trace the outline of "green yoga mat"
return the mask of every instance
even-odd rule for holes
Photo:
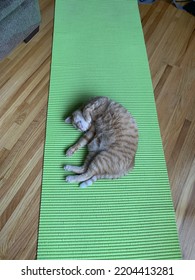
[[[47,120],[41,202],[40,219],[37,254],[37,259],[180,259],[181,256],[169,183],[160,134],[151,80],[137,2],[137,0],[56,0],[50,87]],[[140,139],[134,170],[126,176],[117,180],[99,180],[86,189],[79,188],[78,184],[68,184],[64,178],[70,173],[63,171],[63,165],[68,164],[81,165],[86,154],[85,147],[70,158],[65,158],[65,150],[77,140],[81,134],[70,125],[64,123],[64,119],[84,101],[96,95],[106,96],[124,105],[133,115],[137,120]]]

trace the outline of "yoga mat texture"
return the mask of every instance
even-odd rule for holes
[[[148,63],[138,8],[136,0],[56,0],[51,72],[44,157],[41,203],[37,255],[38,259],[181,259],[174,211],[160,133]],[[134,170],[126,176],[117,180],[99,180],[86,189],[80,189],[77,184],[69,184],[65,182],[65,176],[71,173],[63,171],[63,165],[68,164],[81,165],[86,154],[86,147],[79,151],[70,158],[65,158],[65,150],[74,143],[81,136],[80,132],[75,130],[72,126],[64,123],[64,119],[83,102],[96,95],[106,96],[124,105],[133,115],[137,121],[139,130],[139,145]]]

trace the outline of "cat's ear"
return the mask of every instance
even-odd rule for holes
[[[65,123],[72,123],[72,119],[70,115],[69,118],[68,116],[65,120]]]

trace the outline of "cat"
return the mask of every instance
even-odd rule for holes
[[[83,166],[79,166],[65,165],[64,168],[67,171],[71,171],[80,175],[68,176],[66,177],[66,181],[70,183],[76,182],[81,183],[79,187],[84,188],[93,184],[96,180],[104,178],[109,178],[111,179],[118,178],[126,174],[134,167],[135,157],[138,145],[138,130],[136,122],[132,116],[123,106],[107,97],[95,97],[88,102],[85,106],[75,111],[72,115],[65,119],[65,123],[70,123],[77,129],[85,133],[84,134],[75,145],[71,146],[66,152],[66,156],[70,156],[78,150],[88,144],[88,154]]]

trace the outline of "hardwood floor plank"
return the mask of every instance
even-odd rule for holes
[[[26,194],[34,181],[36,179],[37,175],[42,168],[42,157],[40,156],[41,157],[37,157],[38,162],[36,161],[35,160],[36,164],[33,165],[33,168],[26,179],[25,180],[20,186],[20,187],[17,192],[11,197],[10,195],[11,200],[9,204],[4,207],[4,211],[0,217],[1,221],[1,225],[0,230],[4,227],[6,223],[19,204],[20,202]]]
[[[175,145],[184,121],[186,119],[190,120],[192,121],[194,113],[195,96],[193,93],[193,88],[195,88],[195,64],[192,62],[195,61],[195,54],[193,50],[193,46],[195,45],[195,33],[193,32],[194,39],[191,41],[192,43],[186,51],[186,53],[183,59],[183,64],[179,67],[180,71],[180,75],[174,77],[178,85],[173,90],[172,87],[173,83],[171,79],[167,88],[163,89],[163,93],[167,90],[167,95],[172,95],[172,102],[175,102],[175,106],[172,109],[172,115],[170,109],[167,109],[164,106],[164,112],[168,110],[170,111],[169,118],[169,122],[167,118],[167,125],[161,121],[161,130],[164,148],[165,148],[165,153],[167,161],[169,161],[170,157]],[[167,107],[169,108],[171,106],[170,100],[165,94],[163,98],[166,98]],[[161,114],[161,104],[159,100],[159,105],[157,101],[157,107],[160,116]]]
[[[5,186],[8,190],[6,193],[6,195],[2,197],[1,202],[0,216],[4,213],[5,209],[7,209],[8,206],[14,197],[16,196],[20,189],[27,179],[29,180],[30,175],[31,173],[38,163],[41,157],[42,159],[43,149],[43,143],[41,146],[37,148],[34,144],[34,146],[32,150],[28,152],[28,158],[27,156],[22,159],[22,160],[15,169],[12,174],[6,182],[6,186]],[[14,175],[16,174],[19,173],[19,176],[15,177]],[[13,190],[12,186],[14,185],[16,186]],[[25,166],[21,163],[25,162]]]
[[[186,259],[195,259],[195,236],[194,232],[195,226],[195,209],[194,205],[195,197],[195,160],[194,160],[191,167],[190,171],[184,186],[183,186],[182,190],[182,194],[179,198],[178,204],[176,210],[176,215],[179,232],[180,239],[181,245],[183,249],[183,258]]]
[[[154,25],[149,23],[144,27],[144,31],[148,25],[149,30],[145,33],[145,38],[149,60],[150,60],[151,72],[153,79],[153,83],[154,89],[159,81],[165,69],[166,65],[176,66],[180,66],[181,60],[185,54],[185,50],[192,35],[194,28],[194,18],[183,12],[178,10],[172,6],[164,2],[160,2],[155,3],[154,6],[167,7],[162,15],[163,8],[161,14],[154,23]]]
[[[25,56],[23,60],[20,61],[19,65],[16,65],[12,71],[12,75],[8,81],[3,85],[1,89],[2,91],[1,100],[3,103],[5,102],[15,94],[20,88],[24,82],[28,80],[28,79],[45,60],[49,55],[50,53],[50,47],[48,47],[51,43],[51,33],[47,33],[39,43],[39,46],[37,46],[33,47],[31,51]],[[28,66],[31,65],[31,67]]]
[[[9,102],[4,105],[4,109],[2,111],[2,115],[0,123],[1,126],[0,133],[3,136],[15,121],[17,124],[17,118],[19,118],[20,114],[20,109],[23,103],[29,104],[31,103],[33,99],[35,99],[38,94],[42,94],[43,87],[48,86],[49,77],[50,65],[50,57],[48,57],[45,61],[32,75],[22,86],[13,97]]]
[[[166,81],[171,73],[173,68],[174,67],[167,64],[164,69],[164,71],[161,76],[155,88],[155,99],[156,101],[159,97],[159,96],[163,89],[163,87],[166,82]]]
[[[173,194],[175,207],[177,208],[178,203],[180,196],[182,196],[183,187],[186,181],[190,171],[190,169],[194,160],[195,156],[195,123],[193,122],[190,126],[188,133],[182,146],[177,160],[174,164],[174,168],[171,170],[168,169],[169,173],[169,176],[172,187],[172,192]]]
[[[3,161],[2,159],[1,167],[0,172],[1,170],[0,176],[5,178],[5,180],[9,178],[11,174],[17,166],[20,161],[27,153],[31,148],[35,141],[36,143],[41,136],[44,140],[44,136],[45,123],[46,111],[46,107],[41,110],[41,111],[35,118],[21,136],[20,138],[14,146],[11,151],[5,150],[4,148],[6,157],[5,156]],[[2,187],[0,190],[0,197],[2,197]]]
[[[0,253],[0,259],[23,259],[23,257],[29,250],[29,245],[31,244],[31,240],[35,240],[37,232],[38,220],[38,213],[37,209],[40,202],[40,192],[41,176],[41,172],[40,172],[26,194],[20,202],[1,231],[0,248],[1,248]],[[36,258],[34,254],[33,259]],[[33,207],[37,206],[37,208]]]
[[[156,102],[158,113],[159,122],[160,122],[161,131],[166,131],[166,128],[169,126],[169,122],[171,122],[171,118],[174,111],[179,101],[180,97],[180,93],[178,89],[178,86],[181,80],[182,72],[181,68],[176,67],[172,67],[172,68],[169,75],[166,80],[162,88],[161,92],[156,100]],[[164,138],[164,134],[163,133],[162,138]],[[163,143],[165,143],[164,140]]]
[[[174,148],[171,154],[169,161],[167,161],[167,164],[170,175],[173,171],[175,164],[177,161],[185,140],[189,130],[191,123],[190,121],[186,119],[184,122],[178,137],[177,140],[176,145],[175,143]]]

